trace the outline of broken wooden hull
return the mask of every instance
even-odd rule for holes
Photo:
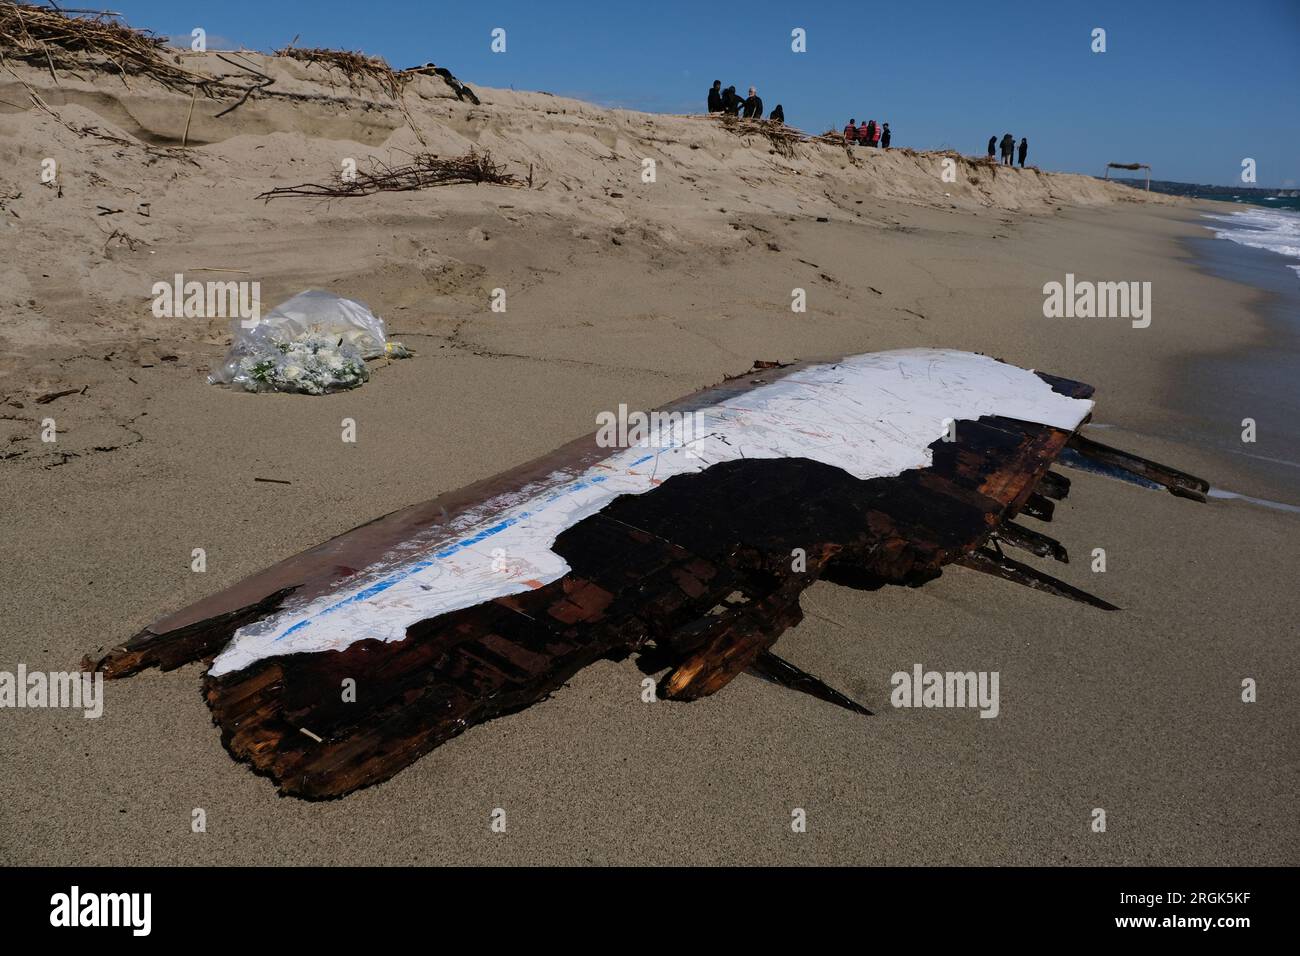
[[[1102,608],[1114,607],[1001,555],[998,532],[1021,513],[1050,519],[1050,504],[1068,494],[1069,482],[1049,470],[1091,412],[1090,386],[958,353],[912,351],[896,355],[901,374],[877,356],[762,370],[675,403],[670,409],[717,413],[700,462],[676,469],[630,451],[619,458],[585,438],[516,471],[371,522],[161,620],[92,664],[110,677],[215,658],[202,687],[227,749],[293,796],[325,800],[385,780],[469,726],[527,707],[561,687],[577,671],[599,659],[642,654],[647,668],[668,669],[658,688],[665,699],[689,700],[715,693],[744,670],[858,712],[866,709],[772,654],[771,647],[801,617],[799,594],[819,578],[862,588],[924,584],[954,562]],[[986,414],[918,424],[917,408],[983,408],[987,403],[962,394],[946,404],[949,390],[998,389],[1000,406],[1047,421]],[[485,548],[507,531],[531,524],[539,553],[493,559]],[[1004,543],[1063,560],[1064,548],[1039,532],[1008,531]],[[844,400],[830,385],[857,382],[852,415],[833,408],[819,419],[808,403]],[[1146,461],[1144,475],[1159,474],[1192,497],[1203,481]],[[622,469],[629,484],[610,488],[592,478]],[[594,497],[571,508],[561,494],[571,487]],[[499,581],[473,562],[504,560]],[[911,430],[897,447],[838,447],[894,443],[901,421]],[[858,360],[869,387],[843,372]],[[1106,448],[1109,466],[1119,467],[1125,453]],[[872,418],[873,401],[896,409]],[[636,470],[664,466],[663,480]]]

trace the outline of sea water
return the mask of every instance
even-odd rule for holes
[[[1225,239],[1245,246],[1275,253],[1289,260],[1287,265],[1300,279],[1300,198],[1288,197],[1274,200],[1261,200],[1244,209],[1223,214],[1204,214],[1209,227],[1218,239]]]
[[[1211,274],[1268,292],[1260,307],[1265,325],[1264,338],[1242,349],[1194,357],[1186,370],[1182,400],[1189,415],[1187,438],[1231,454],[1245,471],[1258,480],[1261,496],[1296,506],[1300,503],[1300,199],[1290,197],[1267,200],[1253,198],[1236,210],[1200,213],[1207,237],[1189,240],[1202,268]],[[1242,442],[1243,420],[1256,420],[1256,443]],[[1232,488],[1233,492],[1248,493],[1254,488]]]

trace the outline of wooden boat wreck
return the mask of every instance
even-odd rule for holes
[[[643,655],[643,664],[666,672],[657,689],[662,698],[686,701],[713,694],[744,671],[861,713],[868,709],[773,654],[774,642],[801,619],[799,594],[819,578],[861,588],[925,584],[952,563],[1109,611],[1114,606],[1005,555],[1003,546],[1068,561],[1063,545],[1015,518],[1051,521],[1053,504],[1069,492],[1069,480],[1051,468],[1057,460],[1111,470],[1203,502],[1209,485],[1201,479],[1091,441],[1077,432],[1092,414],[1091,386],[964,352],[915,349],[779,367],[762,362],[752,372],[674,403],[629,446],[609,448],[598,432],[516,470],[371,521],[160,620],[86,664],[112,678],[205,660],[204,694],[229,753],[275,781],[282,793],[309,799],[335,798],[388,778],[467,727],[525,708],[559,689],[575,672],[599,659]]]

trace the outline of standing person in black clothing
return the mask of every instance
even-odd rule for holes
[[[755,87],[751,86],[749,89],[749,95],[744,101],[743,118],[761,119],[763,114],[763,104],[761,98],[757,95]]]
[[[864,141],[868,146],[874,146],[876,139],[876,121],[873,119],[870,120],[865,128]]]
[[[1020,142],[1018,150],[1019,165],[1022,169],[1025,164],[1028,146],[1027,142],[1027,138],[1022,138]]]
[[[891,134],[889,124],[887,121],[883,126],[881,138],[881,146],[886,150],[890,148]]]
[[[996,135],[990,137],[987,146],[987,157],[992,160],[995,156],[997,141]]]
[[[715,80],[712,86],[708,92],[707,104],[709,114],[722,112],[724,108],[720,80]]]
[[[785,120],[782,104],[778,104],[772,111],[769,117],[772,122],[784,124]]]
[[[1008,131],[1004,136],[1001,142],[1002,162],[1006,165],[1012,165],[1015,146],[1015,139]]]

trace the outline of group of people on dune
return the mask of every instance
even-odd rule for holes
[[[718,113],[758,120],[763,119],[763,103],[754,86],[748,88],[748,97],[741,97],[732,85],[723,90],[720,80],[715,80],[707,95],[707,106],[709,114]],[[785,119],[782,105],[778,104],[772,111],[768,118],[773,122],[784,123]]]
[[[750,119],[763,120],[763,103],[754,86],[749,87],[747,97],[741,97],[733,85],[722,89],[721,80],[715,80],[707,95],[707,107],[710,114],[718,113]],[[852,117],[842,131],[845,144],[890,149],[892,133],[888,122],[879,124],[873,119],[859,126]],[[1014,165],[1017,151],[1015,137],[1007,132],[1000,141],[995,135],[990,137],[987,147],[988,159],[994,159],[1000,148],[1002,165]],[[1018,147],[1018,166],[1024,167],[1028,149],[1027,138],[1021,138]],[[771,121],[784,123],[785,119],[782,105],[778,104],[768,117]]]
[[[860,126],[856,125],[855,118],[851,118],[849,122],[844,128],[843,133],[845,144],[890,149],[891,133],[888,122],[878,125],[874,119]]]
[[[1013,165],[1014,155],[1017,149],[1014,135],[1006,133],[999,144],[996,135],[990,137],[987,146],[987,155],[989,159],[994,159],[996,150],[1000,147],[1002,165]],[[1027,138],[1021,138],[1018,149],[1019,167],[1024,168],[1028,147]]]

